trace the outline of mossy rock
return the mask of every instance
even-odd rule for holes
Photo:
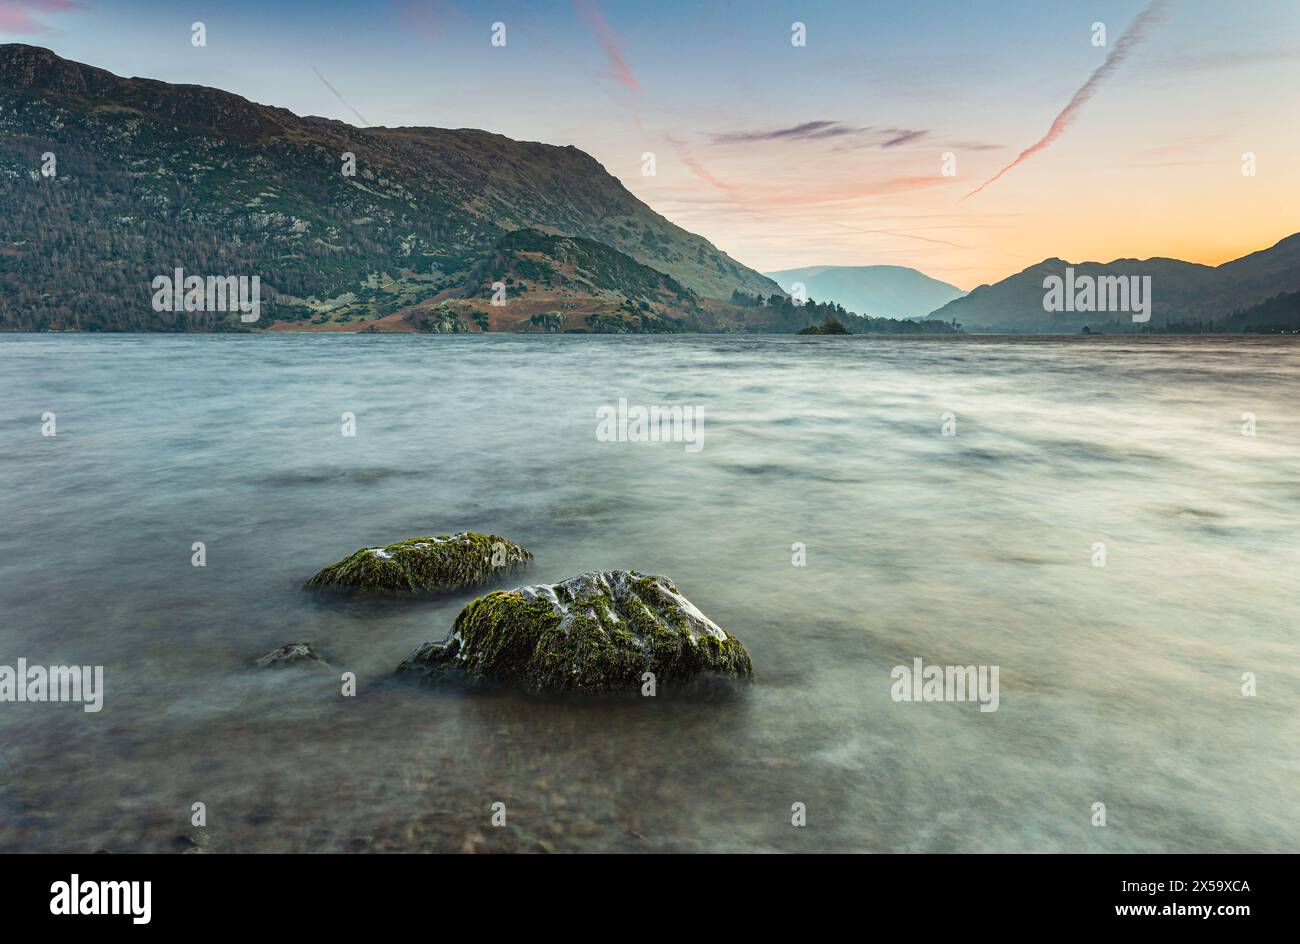
[[[634,571],[589,572],[553,585],[535,585],[507,591],[495,591],[470,603],[458,616],[446,641],[424,644],[397,668],[398,673],[418,673],[431,680],[451,675],[513,683],[535,693],[634,691],[643,685],[643,673],[653,672],[657,686],[679,684],[705,674],[747,679],[753,674],[750,656],[740,641],[707,618],[666,577],[641,575]]]
[[[534,556],[523,547],[498,535],[467,532],[451,535],[413,538],[383,547],[364,548],[320,571],[307,582],[308,589],[335,587],[354,590],[447,591],[483,585],[525,568]]]

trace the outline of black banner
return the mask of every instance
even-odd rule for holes
[[[506,887],[486,868],[463,865],[469,876],[446,877],[431,863],[408,856],[249,856],[191,855],[171,862],[157,856],[9,857],[2,861],[6,923],[91,931],[295,929],[368,929],[427,925],[427,908],[497,909],[508,915],[534,913],[536,905],[565,910],[579,906],[562,887],[531,879],[529,891],[520,891],[519,872]],[[1203,928],[1218,933],[1272,925],[1285,917],[1290,862],[1274,857],[1178,856],[1108,857],[943,857],[895,856],[856,863],[828,862],[812,880],[773,863],[765,890],[754,870],[728,864],[723,877],[706,879],[720,894],[750,899],[744,910],[753,918],[768,908],[800,907],[799,902],[851,901],[862,921],[895,923],[909,915],[956,921],[969,914],[971,927],[1034,928],[1049,920],[1068,927]],[[587,878],[576,877],[584,886],[582,909],[618,910],[625,893],[602,894]],[[632,921],[658,921],[637,905]],[[651,883],[671,880],[648,875],[628,879]]]

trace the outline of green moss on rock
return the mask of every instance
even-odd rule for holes
[[[525,548],[498,535],[469,532],[433,537],[417,537],[383,547],[364,548],[318,572],[305,585],[310,588],[336,587],[359,590],[453,590],[482,585],[523,569],[534,556]]]
[[[748,679],[752,673],[751,659],[741,642],[707,618],[666,577],[641,575],[633,571],[589,572],[553,585],[537,585],[487,594],[464,607],[446,640],[422,646],[398,667],[398,673],[412,672],[435,678],[454,671],[470,677],[515,683],[532,692],[599,692],[640,689],[645,672],[653,672],[657,684],[678,684],[705,673]]]

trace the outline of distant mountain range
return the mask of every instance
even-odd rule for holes
[[[0,49],[0,328],[182,330],[239,327],[239,318],[222,312],[152,310],[150,280],[181,265],[190,274],[260,277],[265,311],[256,328],[276,322],[320,328],[395,327],[437,322],[429,312],[439,301],[463,298],[508,275],[483,268],[513,230],[575,239],[560,254],[573,263],[587,240],[606,249],[586,252],[587,274],[619,272],[631,281],[574,292],[566,324],[619,311],[638,327],[644,315],[678,318],[683,326],[709,301],[718,302],[717,329],[749,317],[747,310],[727,305],[734,292],[768,296],[781,292],[775,283],[649,209],[590,156],[575,148],[517,141],[484,131],[423,128],[357,128],[337,121],[296,115],[216,89],[123,77],[59,57],[47,49],[13,43]],[[465,330],[483,330],[472,317]]]
[[[836,319],[854,333],[950,333],[954,319],[968,330],[1052,333],[1100,330],[1244,330],[1289,324],[1300,282],[1300,234],[1218,268],[1162,258],[1071,265],[1054,258],[963,296],[958,288],[902,266],[808,267],[761,275],[653,211],[588,155],[576,148],[517,141],[484,131],[425,128],[361,128],[259,104],[217,89],[117,76],[27,44],[0,45],[0,329],[105,330],[533,331],[620,332],[709,331],[790,332]],[[1122,312],[1044,311],[1046,277],[1151,277],[1151,320],[1138,325]],[[235,310],[211,310],[212,281],[260,278],[261,315],[250,325]],[[155,279],[177,271],[208,278],[208,304],[181,305],[180,287],[156,310]],[[799,281],[815,304],[793,306],[784,295]]]
[[[964,293],[955,286],[930,277],[913,268],[888,265],[867,266],[818,266],[790,269],[766,273],[787,292],[791,292],[795,283],[804,283],[808,297],[820,301],[832,301],[855,313],[869,316],[908,319],[923,318]]]
[[[790,333],[832,319],[840,320],[848,333],[888,333],[933,334],[954,333],[949,325],[866,318],[850,314],[832,303],[797,305],[781,294],[751,295],[736,289],[729,300],[706,299],[678,281],[602,243],[578,237],[557,236],[521,228],[505,235],[472,271],[460,290],[450,296],[440,296],[373,323],[377,330],[425,330],[441,332],[480,330],[548,333],[571,332],[609,333],[748,332]],[[493,304],[501,296],[508,304]]]
[[[968,331],[1027,333],[1076,333],[1086,326],[1111,331],[1161,330],[1175,326],[1213,323],[1218,330],[1246,330],[1255,317],[1272,317],[1270,309],[1247,316],[1236,313],[1283,293],[1300,291],[1300,233],[1285,238],[1273,246],[1215,267],[1166,258],[1114,260],[1108,263],[1070,263],[1054,257],[991,285],[983,285],[933,312],[932,318],[957,321]],[[1135,323],[1130,312],[1100,311],[1045,311],[1045,280],[1053,276],[1066,280],[1067,271],[1076,285],[1084,279],[1150,277],[1150,320]]]

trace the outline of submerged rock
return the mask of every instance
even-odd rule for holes
[[[398,673],[413,672],[433,677],[454,673],[474,678],[513,682],[532,692],[596,692],[640,689],[644,672],[654,673],[656,684],[676,684],[703,674],[748,678],[752,673],[751,659],[741,642],[707,618],[666,577],[641,575],[634,571],[589,572],[553,585],[534,585],[507,591],[495,591],[470,603],[458,616],[446,641],[422,645],[398,667]]]
[[[197,829],[193,833],[180,835],[173,838],[172,845],[179,851],[186,853],[202,853],[209,844],[209,838],[205,829]]]
[[[299,642],[284,645],[261,656],[254,661],[255,666],[261,668],[271,667],[280,668],[302,663],[313,663],[323,666],[329,666],[311,647],[309,643]]]
[[[384,547],[365,548],[321,570],[306,583],[307,588],[338,587],[361,590],[453,590],[481,585],[522,569],[534,556],[521,546],[495,534],[461,532],[453,535],[413,538]]]

